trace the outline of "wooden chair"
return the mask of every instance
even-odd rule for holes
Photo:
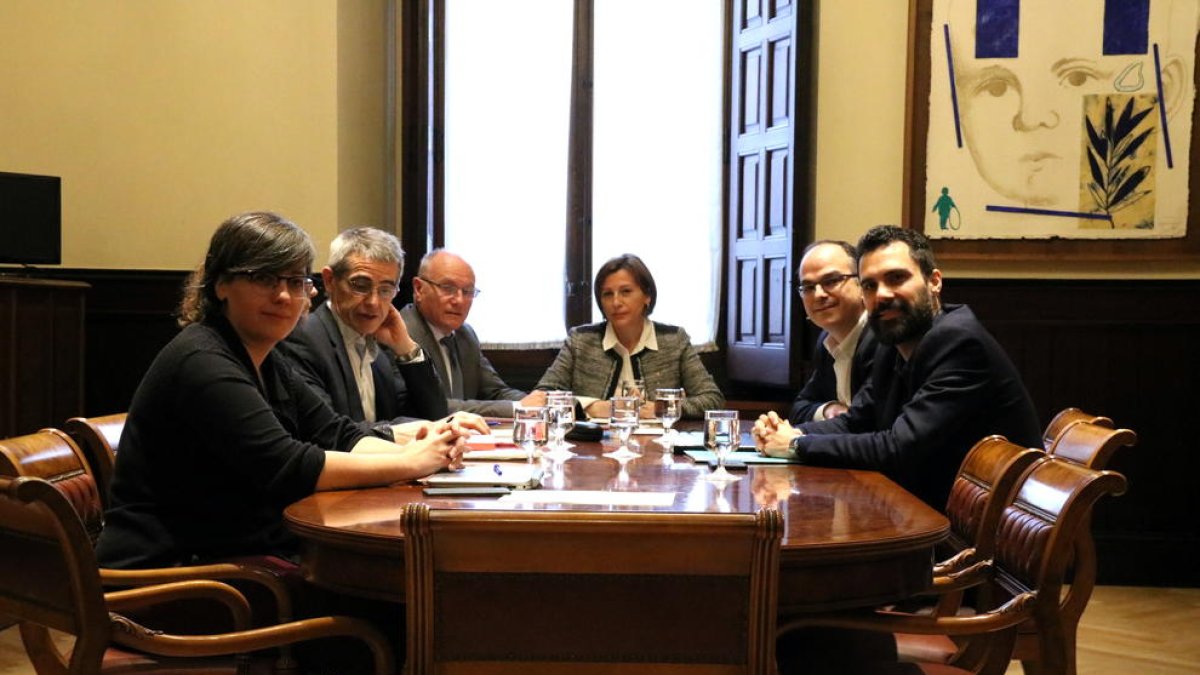
[[[45,479],[61,491],[78,514],[93,545],[98,537],[103,525],[103,508],[96,481],[78,446],[64,433],[56,429],[43,429],[36,433],[0,440],[0,476],[29,476]]]
[[[1074,407],[1068,407],[1059,412],[1046,427],[1043,436],[1043,446],[1048,452],[1062,432],[1074,424],[1080,422],[1085,422],[1111,428],[1113,424],[1112,420],[1106,417],[1093,415]]]
[[[394,671],[390,648],[381,634],[364,621],[345,617],[325,617],[207,636],[168,635],[139,625],[119,614],[129,609],[181,598],[211,598],[230,608],[237,626],[245,628],[249,620],[249,606],[234,588],[216,581],[189,581],[104,593],[88,536],[74,509],[60,490],[42,479],[22,477],[14,479],[0,478],[0,551],[0,613],[17,618],[28,654],[38,674],[91,674],[111,672],[170,673],[194,671],[211,673],[247,671],[247,659],[213,661],[209,657],[241,654],[325,637],[351,637],[362,641],[373,653],[376,674]],[[76,638],[69,655],[58,652],[49,630],[61,631]]]
[[[82,451],[87,462],[93,472],[103,506],[108,507],[108,490],[111,483],[115,461],[115,454],[128,413],[110,415],[90,418],[76,417],[67,420],[62,428],[75,442]]]
[[[58,429],[44,429],[32,434],[0,440],[0,476],[40,478],[49,482],[63,493],[81,521],[93,546],[103,526],[103,510],[95,480],[81,450],[68,435]],[[111,588],[196,580],[214,580],[247,582],[265,589],[274,601],[272,621],[282,623],[294,618],[292,599],[285,578],[298,573],[294,564],[266,556],[256,556],[222,563],[154,569],[128,570],[100,569],[101,584]]]
[[[404,510],[409,675],[596,673],[627,674],[774,674],[774,632],[782,519],[778,511],[769,508],[756,514],[701,514],[620,512],[429,510],[425,504],[412,504]]]
[[[1108,418],[1099,418],[1107,422],[1109,426],[1078,420],[1063,429],[1050,448],[1049,454],[1056,459],[1099,470],[1105,469],[1114,453],[1120,448],[1136,445],[1137,435],[1129,429],[1113,429]],[[1061,622],[1063,627],[1065,657],[1069,662],[1067,672],[1075,672],[1075,649],[1078,624],[1094,590],[1098,568],[1096,548],[1089,526],[1083,529],[1076,541],[1070,586],[1060,603]],[[1039,664],[1040,646],[1037,636],[1038,627],[1031,623],[1021,627],[1014,652],[1014,659],[1020,660],[1027,675],[1045,672]]]
[[[996,526],[1019,478],[1031,464],[1046,456],[1040,450],[1022,447],[998,435],[991,435],[977,442],[965,457],[952,486],[945,511],[952,527],[947,549],[953,556],[935,566],[935,576],[954,573],[977,561],[990,559],[994,550]]]
[[[1092,506],[1103,495],[1124,493],[1126,478],[1114,472],[1094,470],[1066,462],[1049,460],[1033,464],[1020,479],[1015,496],[1001,516],[994,559],[990,564],[977,566],[958,581],[964,587],[993,583],[1012,595],[1009,601],[994,609],[972,616],[920,616],[871,611],[834,613],[798,619],[785,626],[784,630],[820,626],[888,633],[915,633],[931,635],[971,636],[976,649],[967,650],[952,665],[866,662],[849,654],[835,654],[831,672],[884,674],[902,672],[959,673],[1005,673],[1010,660],[1018,626],[1031,618],[1038,621],[1042,668],[1055,673],[1069,672],[1065,651],[1065,634],[1057,602],[1080,530],[1088,524]],[[818,655],[814,654],[805,672],[822,672]]]
[[[934,566],[933,589],[937,596],[934,604],[906,608],[910,611],[933,614],[937,616],[953,616],[959,611],[963,598],[962,590],[957,590],[959,576],[971,573],[972,565],[987,564],[994,556],[997,527],[1005,507],[1011,502],[1011,497],[1018,480],[1032,464],[1046,457],[1040,450],[1018,446],[998,434],[981,439],[966,455],[952,486],[945,513],[952,524],[950,537],[940,550],[949,557]],[[896,650],[902,661],[951,662],[959,652],[961,646],[947,636],[919,635],[899,633],[895,636]]]

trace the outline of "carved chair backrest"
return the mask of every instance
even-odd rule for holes
[[[126,419],[128,413],[120,413],[111,415],[88,418],[78,417],[68,419],[62,429],[69,434],[83,452],[94,473],[103,505],[108,506],[108,491],[114,470],[115,456]]]
[[[781,515],[772,508],[753,514],[707,514],[619,512],[431,510],[425,504],[413,504],[404,509],[407,584],[408,674],[492,672],[501,660],[513,672],[536,674],[603,668],[604,672],[633,673],[670,664],[671,673],[773,673]]]
[[[103,508],[97,483],[80,449],[67,434],[57,429],[47,428],[32,434],[0,440],[0,475],[13,477],[24,476],[44,479],[60,490],[75,509],[92,543],[97,539],[103,526]]]

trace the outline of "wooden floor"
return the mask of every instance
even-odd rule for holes
[[[1195,630],[1200,624],[1200,589],[1172,589],[1105,586],[1096,589],[1081,624],[1078,651],[1078,672],[1082,675],[1194,675],[1200,672],[1200,634]],[[24,654],[17,629],[13,627],[0,632],[0,675],[33,675],[33,670]],[[1021,672],[1020,665],[1015,664],[1007,671],[1015,675]]]

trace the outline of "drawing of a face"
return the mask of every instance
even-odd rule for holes
[[[980,175],[993,189],[1016,205],[1076,209],[1080,200],[1080,176],[1084,96],[1116,92],[1148,94],[1155,93],[1155,67],[1152,53],[1103,56],[1103,3],[1094,1],[1069,3],[1027,0],[1019,3],[1019,41],[1017,58],[976,58],[976,4],[973,0],[952,0],[946,16],[950,26],[955,75],[964,140]],[[1174,82],[1168,70],[1173,62],[1164,63],[1164,86],[1170,104]],[[1149,43],[1156,41],[1152,30]]]

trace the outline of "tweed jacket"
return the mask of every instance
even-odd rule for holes
[[[454,332],[463,384],[463,399],[456,399],[451,396],[451,380],[447,372],[440,347],[431,328],[415,306],[409,303],[400,312],[410,335],[423,349],[427,358],[432,360],[439,378],[440,387],[450,412],[464,411],[486,416],[501,417],[512,417],[512,401],[518,401],[526,396],[526,392],[508,386],[483,354],[477,335],[471,326],[465,323]]]
[[[635,377],[643,379],[647,390],[662,388],[683,388],[686,393],[682,408],[684,418],[701,418],[705,410],[720,409],[726,400],[697,354],[686,331],[681,327],[653,322],[658,350],[645,349],[632,356],[631,364]],[[578,396],[606,399],[613,395],[617,386],[621,368],[621,358],[614,349],[606,351],[602,347],[607,321],[572,328],[556,358],[537,385],[538,389],[559,389],[572,391]]]

